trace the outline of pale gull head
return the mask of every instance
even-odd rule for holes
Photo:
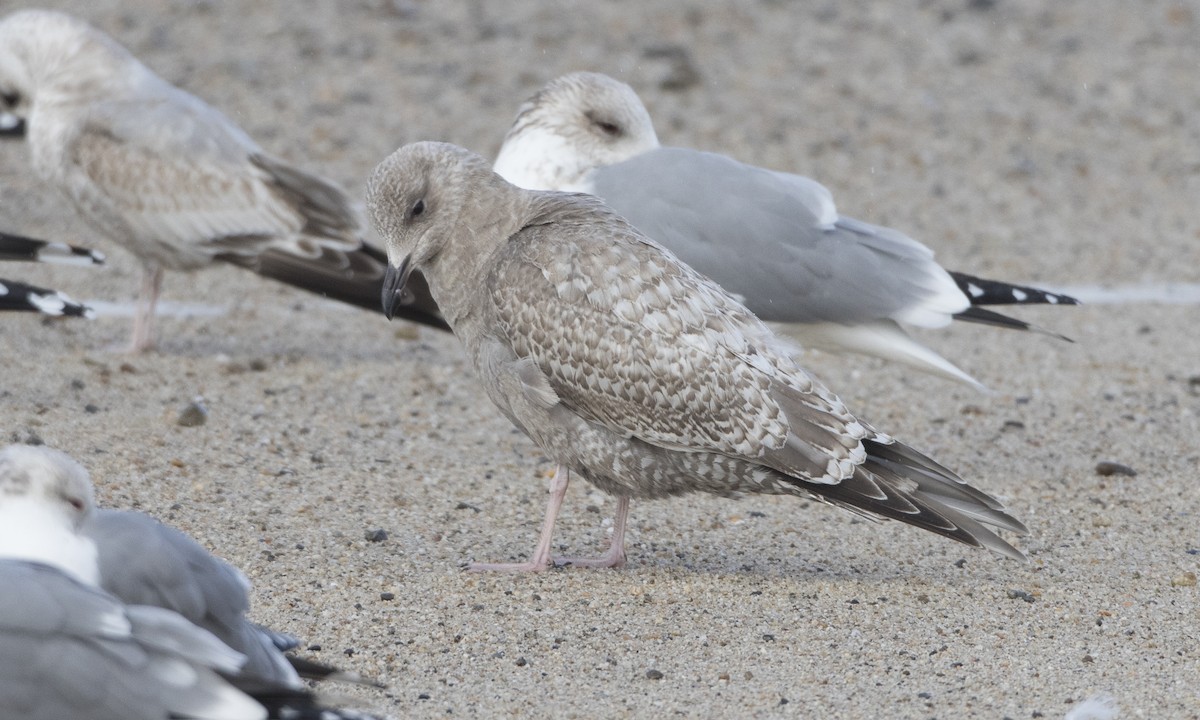
[[[497,176],[480,156],[452,145],[434,142],[422,142],[406,146],[380,163],[368,184],[367,203],[376,229],[385,241],[389,264],[382,295],[384,312],[390,317],[414,268],[420,268],[427,278],[454,276],[449,282],[430,281],[430,289],[459,286],[458,278],[468,276],[485,262],[489,249],[451,240],[471,238],[482,242],[495,236],[517,220],[515,210],[521,201],[520,191]],[[433,293],[444,316],[462,310],[447,293]],[[485,187],[495,192],[476,193],[478,187]]]
[[[640,99],[630,86],[600,73],[579,72],[562,76],[552,81],[522,105],[494,164],[495,171],[511,183],[529,189],[587,191],[583,181],[590,170],[620,162],[657,147],[659,143],[649,114]]]
[[[65,453],[41,446],[12,445],[0,450],[0,556],[40,562],[54,566],[85,582],[94,584],[98,578],[95,546],[76,533],[94,510],[94,495],[88,472]]]
[[[40,102],[78,101],[82,97],[101,97],[117,84],[130,84],[141,80],[145,69],[132,55],[109,37],[92,29],[86,22],[61,12],[42,10],[26,10],[13,13],[0,20],[0,98],[6,110],[21,118],[28,118]],[[129,72],[136,68],[143,72]]]

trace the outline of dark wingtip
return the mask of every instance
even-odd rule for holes
[[[1046,291],[1038,288],[982,278],[964,273],[951,271],[951,275],[960,290],[969,299],[972,306],[991,305],[1014,305],[1037,304],[1060,305],[1081,305],[1079,300],[1068,295]]]

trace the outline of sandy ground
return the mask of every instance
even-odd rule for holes
[[[864,359],[814,356],[810,366],[867,418],[1001,497],[1031,529],[1023,566],[893,523],[874,524],[794,497],[727,500],[699,496],[634,504],[629,566],[619,571],[557,571],[530,578],[466,574],[463,561],[522,559],[537,534],[551,464],[486,401],[453,338],[338,306],[227,268],[167,279],[167,299],[223,307],[217,318],[163,318],[163,352],[129,360],[106,349],[127,339],[129,319],[111,316],[89,323],[5,317],[0,334],[0,439],[37,439],[70,452],[91,469],[105,505],[142,509],[176,525],[243,569],[256,582],[254,617],[305,637],[313,655],[383,679],[390,689],[358,697],[393,716],[1055,718],[1094,693],[1112,693],[1126,717],[1200,718],[1200,420],[1200,345],[1195,306],[1131,304],[1026,310],[1020,316],[1076,338],[1075,344],[969,326],[921,336],[997,391],[990,395]],[[1200,282],[1200,43],[1200,5],[1143,0],[731,3],[724,10],[673,2],[256,1],[83,0],[50,4],[86,17],[115,36],[159,73],[224,110],[271,151],[343,183],[359,197],[371,168],[402,142],[443,138],[493,155],[520,101],[558,73],[591,68],[626,79],[644,96],[665,143],[705,148],[821,179],[847,214],[901,228],[935,248],[945,266],[1011,280],[1073,285]],[[93,236],[53,192],[30,176],[23,144],[0,143],[0,228],[97,245],[111,255],[106,269],[3,268],[88,300],[129,301],[137,268],[125,252]],[[582,554],[602,547],[614,502],[579,482],[571,489],[557,541]],[[203,427],[177,426],[178,412],[200,394],[211,412]],[[1100,460],[1133,466],[1137,477],[1097,475]]]

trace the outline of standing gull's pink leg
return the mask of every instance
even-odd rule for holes
[[[614,517],[613,532],[609,549],[601,556],[593,558],[561,557],[552,558],[555,566],[569,565],[575,567],[596,568],[619,567],[623,566],[626,560],[624,548],[624,540],[630,501],[629,496],[620,496],[617,500],[617,507]]]
[[[559,464],[550,483],[550,494],[542,529],[538,542],[529,561],[525,563],[470,563],[468,569],[474,571],[493,571],[518,573],[543,571],[551,567],[551,556],[550,549],[555,523],[569,483],[569,469]]]
[[[163,268],[155,263],[147,263],[143,265],[142,282],[136,305],[133,332],[127,352],[134,354],[140,353],[154,348],[155,344],[155,308],[160,291],[163,277]]]

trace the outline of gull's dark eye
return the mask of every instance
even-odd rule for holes
[[[589,111],[584,114],[590,123],[600,130],[605,135],[611,137],[619,137],[622,133],[622,128],[620,124],[611,119],[600,116],[597,112]]]
[[[410,217],[414,218],[422,215],[425,209],[425,204],[423,198],[417,201],[412,208],[410,212]]]
[[[0,91],[0,100],[6,108],[15,108],[20,100],[21,99],[20,94],[14,91]]]
[[[77,497],[70,496],[65,498],[68,503],[77,511],[83,511],[85,508],[85,504],[83,500]]]

